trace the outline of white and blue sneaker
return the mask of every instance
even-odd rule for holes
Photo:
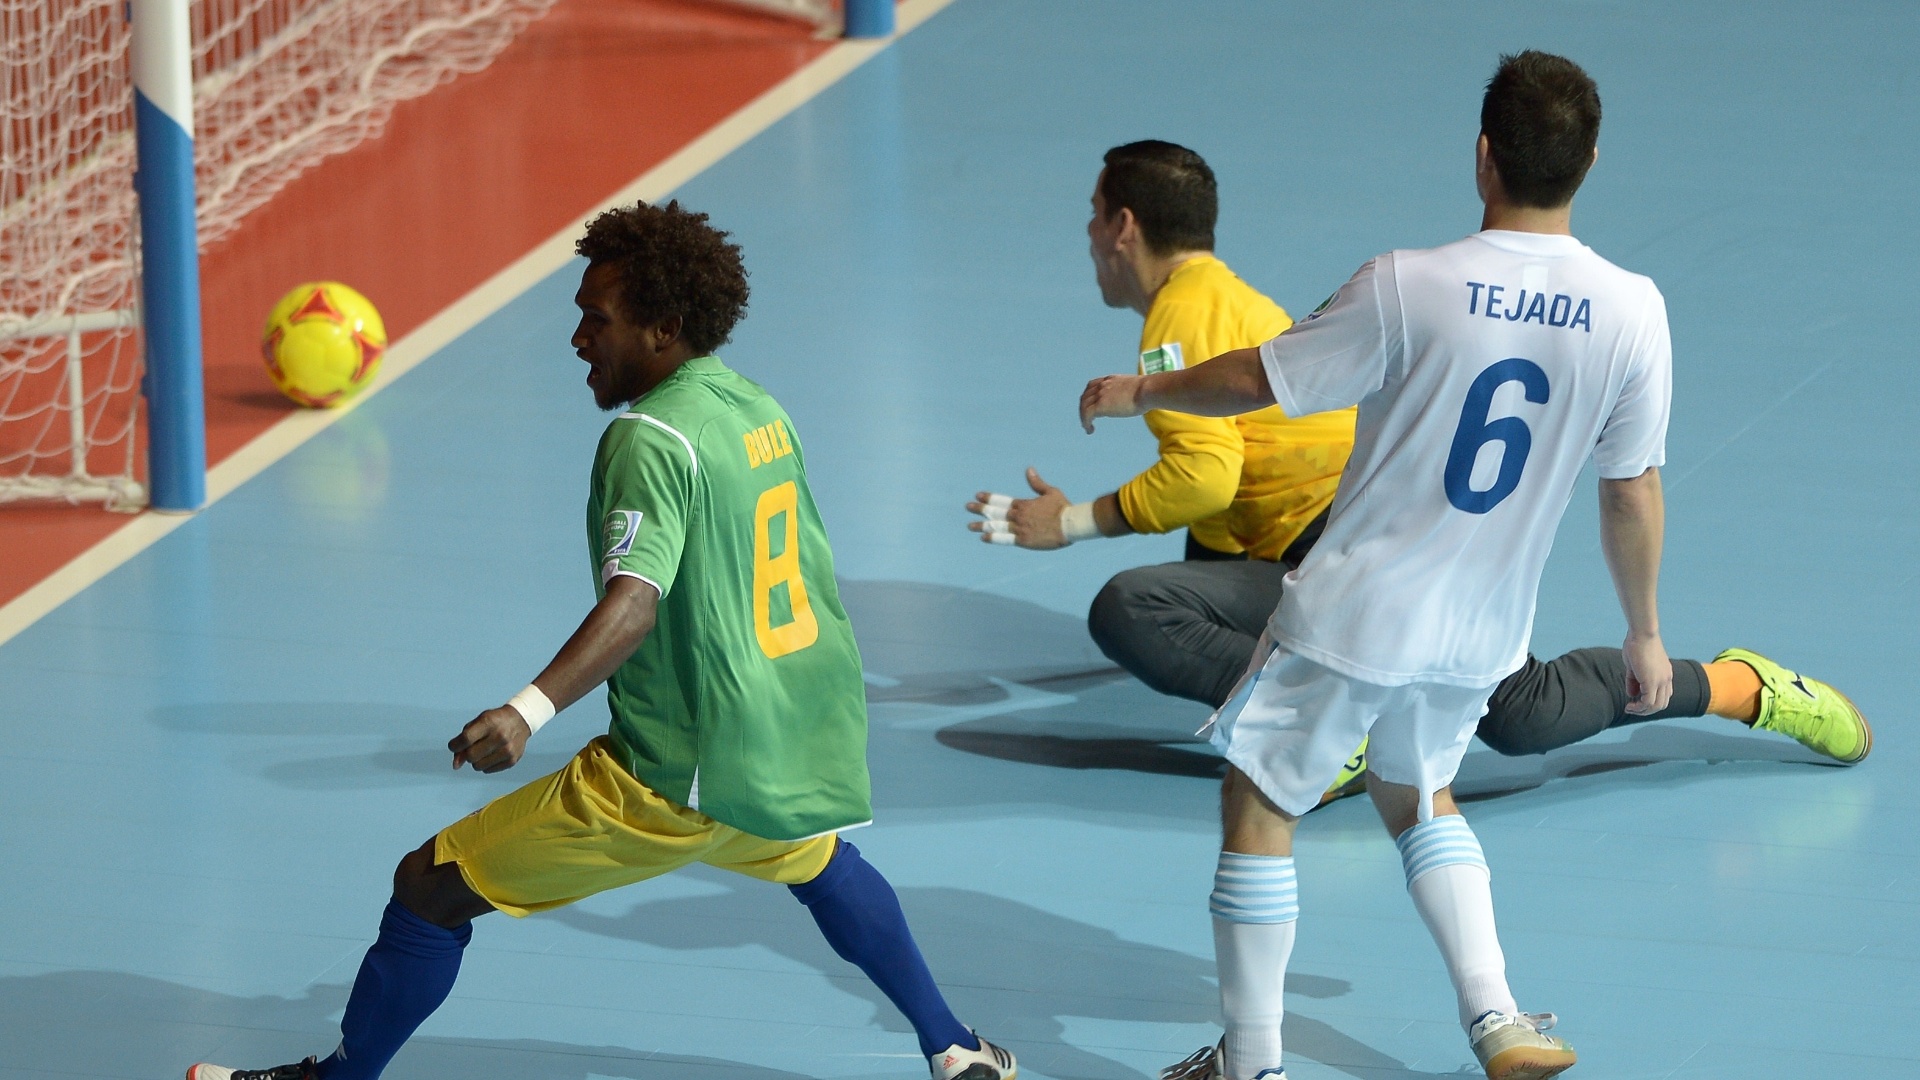
[[[1162,1069],[1159,1073],[1160,1080],[1226,1080],[1226,1071],[1224,1065],[1224,1038],[1219,1044],[1202,1048],[1176,1064]],[[1273,1068],[1260,1072],[1253,1080],[1286,1080],[1285,1068]]]
[[[931,1080],[1014,1080],[1017,1076],[1017,1061],[1010,1051],[991,1043],[976,1033],[975,1037],[980,1045],[978,1050],[969,1050],[957,1044],[929,1058]]]
[[[1543,1033],[1555,1025],[1557,1019],[1553,1013],[1507,1013],[1489,1011],[1475,1021],[1468,1033],[1472,1047],[1489,1080],[1546,1080],[1573,1066],[1577,1059],[1572,1047],[1563,1040]]]

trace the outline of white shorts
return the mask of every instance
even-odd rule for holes
[[[1432,817],[1431,796],[1452,781],[1495,687],[1463,687],[1426,682],[1386,687],[1353,679],[1268,642],[1263,636],[1253,662],[1230,698],[1213,716],[1211,743],[1281,809],[1297,817],[1312,809],[1365,737],[1368,771],[1391,783],[1419,788],[1422,821]]]

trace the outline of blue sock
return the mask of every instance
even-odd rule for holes
[[[978,1039],[953,1015],[935,983],[912,936],[895,893],[884,877],[860,856],[858,849],[842,838],[825,869],[811,881],[789,887],[797,899],[808,907],[827,942],[841,958],[857,966],[898,1007],[915,1029],[923,1056],[932,1056],[956,1044],[968,1049],[979,1049]]]
[[[347,1004],[341,1026],[343,1037],[339,1049],[316,1065],[317,1080],[375,1080],[414,1031],[447,998],[459,971],[462,953],[471,936],[471,923],[452,931],[426,921],[393,900],[386,906],[377,940],[365,955]]]

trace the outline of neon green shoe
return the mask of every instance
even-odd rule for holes
[[[1326,791],[1316,805],[1316,809],[1338,800],[1364,791],[1366,786],[1365,776],[1367,767],[1366,752],[1368,740],[1364,739],[1354,754],[1344,765],[1332,784]]]
[[[1759,715],[1753,727],[1785,734],[1812,750],[1848,765],[1864,760],[1872,748],[1872,729],[1861,712],[1846,696],[1830,685],[1798,674],[1760,655],[1746,649],[1730,648],[1715,656],[1715,662],[1738,661],[1746,664],[1758,674],[1762,684]]]

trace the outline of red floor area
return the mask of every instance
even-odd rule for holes
[[[660,0],[562,0],[487,69],[397,108],[384,134],[300,177],[202,259],[209,458],[218,463],[294,408],[268,382],[257,354],[259,328],[273,302],[289,287],[305,280],[334,279],[354,285],[380,307],[392,338],[402,336],[634,179],[830,47],[802,24],[716,5]],[[8,602],[124,523],[127,518],[94,508],[0,507],[0,603]]]

